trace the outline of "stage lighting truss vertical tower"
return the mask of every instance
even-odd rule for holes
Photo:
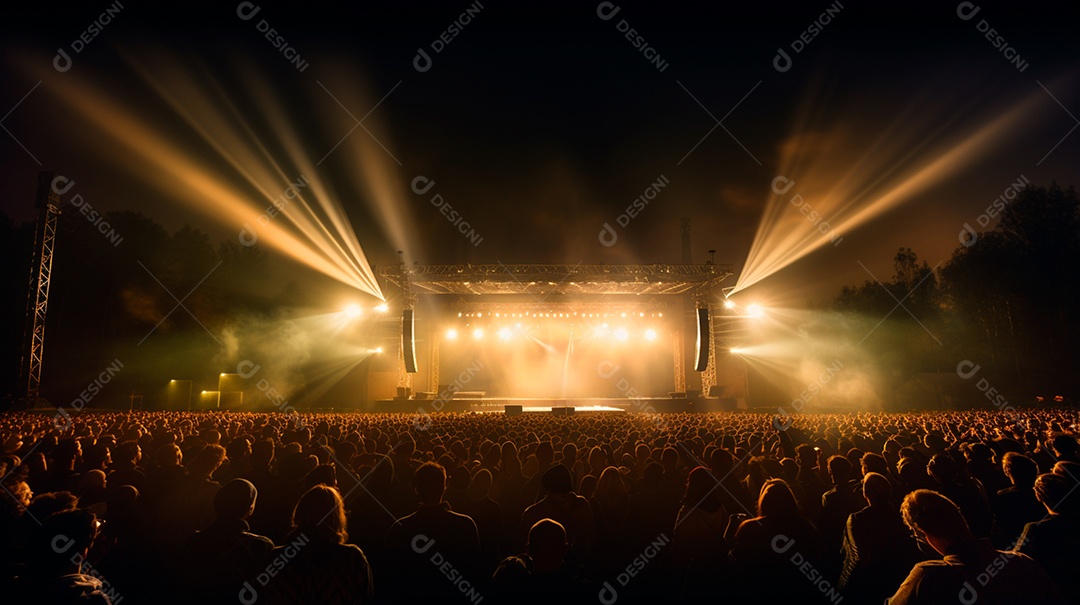
[[[440,368],[439,361],[440,350],[439,339],[429,328],[428,333],[428,339],[429,343],[428,378],[427,391],[438,393],[439,375]]]
[[[680,326],[673,334],[672,343],[673,349],[674,371],[674,391],[681,393],[686,392],[686,376],[684,363],[683,336],[683,331]]]
[[[402,294],[402,313],[399,319],[399,325],[398,370],[399,378],[397,386],[411,391],[413,384],[413,379],[406,362],[405,323],[405,311],[415,313],[415,305],[417,298],[409,285],[408,268],[403,259],[398,267],[399,273],[397,281],[401,288]],[[411,337],[415,342],[415,334],[411,333]],[[413,328],[415,328],[415,314],[413,320]]]
[[[53,255],[61,203],[60,195],[52,190],[52,183],[57,174],[45,171],[39,174],[37,197],[35,204],[39,211],[36,227],[34,248],[29,280],[24,352],[22,362],[27,400],[31,405],[35,404],[40,394],[41,371],[43,358],[44,338]]]

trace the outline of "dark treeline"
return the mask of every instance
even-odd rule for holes
[[[41,395],[54,403],[64,404],[78,396],[104,371],[118,362],[123,366],[102,392],[111,407],[127,403],[130,392],[145,393],[148,398],[172,377],[198,376],[220,371],[210,366],[222,347],[199,323],[220,336],[220,327],[236,316],[271,316],[278,308],[297,304],[297,285],[274,278],[267,253],[258,247],[246,247],[231,239],[215,244],[207,233],[186,225],[172,233],[148,216],[127,211],[105,213],[103,223],[112,230],[108,234],[69,205],[65,205],[58,227],[49,301]],[[0,271],[4,292],[0,393],[9,403],[25,394],[20,373],[34,232],[34,224],[16,225],[0,214],[0,245],[6,262]],[[186,309],[176,308],[179,299]]]
[[[833,302],[833,309],[856,319],[844,324],[848,337],[858,340],[867,334],[861,346],[878,368],[876,390],[886,407],[897,407],[897,391],[917,374],[957,374],[987,397],[992,405],[1031,403],[1037,395],[1049,398],[1059,394],[1075,398],[1080,380],[1074,371],[1080,361],[1080,307],[1077,303],[1080,285],[1080,196],[1074,187],[1063,189],[1055,183],[1048,187],[1026,187],[1002,210],[998,224],[989,231],[967,234],[965,242],[936,270],[909,248],[901,248],[894,259],[895,273],[887,284],[868,279],[862,285],[844,288]]]

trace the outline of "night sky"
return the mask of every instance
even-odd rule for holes
[[[1080,150],[1078,80],[1077,14],[1054,1],[1016,4],[935,2],[919,7],[860,2],[741,3],[737,8],[703,8],[700,2],[549,2],[207,3],[121,3],[33,4],[8,13],[0,26],[4,89],[1,97],[2,211],[18,222],[32,220],[37,171],[54,169],[77,181],[78,191],[99,210],[133,209],[174,229],[188,223],[221,239],[235,237],[239,224],[194,208],[135,157],[73,113],[66,83],[78,81],[145,119],[187,152],[214,162],[186,124],[154,92],[132,63],[154,72],[157,61],[182,63],[217,85],[220,98],[233,100],[239,112],[263,102],[245,76],[260,73],[313,162],[328,156],[318,176],[337,190],[371,265],[394,262],[400,247],[410,262],[596,263],[679,262],[679,217],[691,217],[696,263],[715,247],[718,261],[742,267],[777,175],[801,183],[838,181],[871,151],[888,161],[853,173],[860,184],[911,172],[1023,100],[1031,100],[1031,116],[979,149],[980,156],[858,228],[843,233],[843,245],[823,247],[758,286],[800,301],[830,299],[841,286],[868,278],[860,262],[884,278],[898,247],[911,247],[934,267],[958,246],[958,233],[1022,175],[1036,185],[1077,185]],[[358,169],[349,144],[375,136],[385,177],[397,194],[378,202],[345,186]],[[606,247],[597,235],[661,177],[669,183]],[[483,240],[469,240],[430,201],[437,192]],[[302,71],[260,30],[263,20],[306,66]],[[366,102],[336,104],[337,90],[366,89]],[[814,161],[786,175],[783,157],[793,151]],[[350,124],[342,109],[363,120],[364,129],[336,131],[326,123]],[[122,6],[118,14],[95,35],[88,31],[107,9]],[[66,49],[72,64],[63,73],[54,67],[58,49]],[[410,186],[418,175],[436,183],[419,195]],[[416,69],[418,48],[432,58],[425,72]],[[631,28],[640,36],[640,48],[620,30]],[[89,40],[76,54],[72,46],[85,31]],[[257,137],[275,128],[254,120]],[[981,27],[997,30],[1001,44],[987,38]],[[469,7],[480,11],[466,24],[462,16]],[[1021,59],[1011,63],[1004,48],[1013,48]],[[400,227],[396,236],[384,226],[389,219]],[[807,203],[829,206],[807,192]],[[282,260],[283,271],[304,272]],[[238,13],[259,10],[247,21]]]

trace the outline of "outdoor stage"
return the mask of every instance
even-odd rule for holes
[[[478,398],[457,397],[448,400],[403,398],[376,401],[373,411],[380,413],[452,412],[459,413],[506,413],[508,406],[513,414],[516,406],[520,406],[522,413],[690,413],[733,411],[737,408],[734,399],[653,397],[645,398],[610,398],[596,397],[574,398],[518,398],[506,397]]]

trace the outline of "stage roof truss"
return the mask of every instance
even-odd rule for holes
[[[560,296],[632,295],[637,296],[673,296],[705,293],[733,275],[730,265],[711,264],[689,265],[614,265],[598,264],[586,265],[532,264],[508,265],[499,263],[475,265],[404,265],[380,266],[377,271],[383,279],[414,295],[531,295],[539,297]]]

